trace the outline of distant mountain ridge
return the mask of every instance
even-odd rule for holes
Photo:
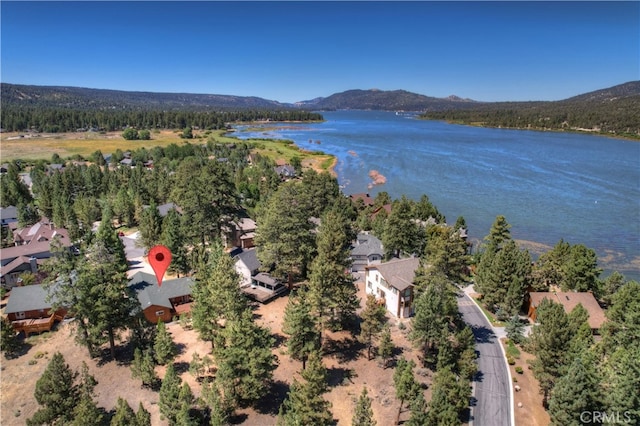
[[[551,105],[558,107],[565,105],[591,105],[623,101],[634,103],[636,97],[640,97],[640,81],[635,81],[579,95],[560,101],[510,102],[484,102],[465,99],[452,95],[446,98],[431,97],[402,90],[387,91],[375,89],[364,90],[356,89],[291,104],[255,97],[207,94],[143,92],[61,86],[43,86],[0,83],[0,99],[2,107],[26,107],[88,109],[179,110],[200,111],[258,109],[293,109],[329,110],[346,109],[373,110],[400,110],[425,112],[486,110],[540,107]]]
[[[452,109],[458,109],[474,101],[453,96],[446,98],[439,98],[422,95],[403,90],[385,91],[376,89],[364,90],[358,90],[356,89],[334,94],[330,96],[296,103],[297,106],[321,110],[359,109],[360,110],[391,110],[422,111]]]
[[[2,106],[16,106],[52,108],[97,109],[128,109],[151,110],[187,110],[194,111],[212,109],[282,109],[291,108],[293,106],[257,97],[207,94],[170,93],[125,91],[62,86],[41,86],[0,83],[0,98]]]

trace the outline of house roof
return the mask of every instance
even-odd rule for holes
[[[129,283],[129,287],[135,291],[139,302],[143,310],[152,305],[167,307],[168,308],[173,308],[170,299],[191,294],[191,289],[194,282],[191,278],[187,277],[179,278],[168,280],[163,280],[162,286],[158,286],[156,276],[143,272],[138,272],[131,277]]]
[[[261,265],[260,261],[257,257],[256,249],[251,249],[245,250],[241,253],[240,253],[235,256],[236,262],[241,262],[251,271],[256,271],[260,269]]]
[[[259,273],[253,277],[254,280],[265,284],[274,286],[279,283],[278,282],[277,280],[270,275],[266,273]]]
[[[5,265],[0,268],[0,278],[12,272],[22,266],[26,264],[30,264],[31,258],[26,256],[18,256],[17,258]]]
[[[275,167],[275,172],[280,175],[287,176],[295,176],[296,173],[294,167],[288,164],[284,164],[286,165],[282,165]]]
[[[14,241],[19,242],[25,242],[28,244],[32,244],[36,242],[51,241],[56,235],[60,235],[62,238],[63,244],[70,245],[68,231],[63,228],[56,228],[47,218],[29,227],[22,228],[14,230]]]
[[[32,256],[41,258],[50,257],[50,241],[43,241],[39,242],[33,242],[29,244],[22,245],[5,248],[0,251],[0,263],[6,265],[21,256],[30,257]],[[64,246],[67,247],[72,246],[68,238],[63,237],[61,241]]]
[[[256,229],[256,223],[253,219],[249,218],[241,218],[236,225],[237,229],[241,231],[255,231]]]
[[[529,295],[532,306],[537,308],[543,299],[548,299],[554,302],[561,304],[568,315],[579,303],[587,310],[589,316],[588,323],[592,329],[599,329],[606,320],[605,313],[596,300],[592,293],[588,292],[530,292]]]
[[[351,253],[352,256],[369,256],[373,254],[378,254],[382,256],[384,254],[382,242],[378,238],[373,235],[365,233],[359,233],[357,236],[356,245],[352,248]]]
[[[349,196],[351,200],[355,202],[360,199],[362,200],[365,206],[373,206],[374,204],[374,199],[367,193],[355,193],[357,194],[352,194]]]
[[[15,219],[17,219],[17,208],[14,206],[9,206],[8,207],[4,207],[4,208],[0,207],[0,220]]]
[[[371,217],[371,219],[375,218],[383,209],[387,214],[388,215],[390,214],[392,209],[392,205],[390,204],[386,204],[380,207],[379,207],[373,211],[370,217]]]
[[[182,209],[178,206],[171,202],[163,204],[157,206],[159,213],[161,217],[165,217],[168,213],[170,210],[175,209],[178,213],[182,214]]]
[[[29,286],[14,287],[11,291],[9,299],[5,308],[5,314],[30,311],[35,310],[49,310],[52,306],[52,301],[47,301],[48,292],[43,285],[27,285]]]
[[[399,259],[388,262],[370,266],[366,266],[364,270],[370,270],[377,269],[386,281],[390,285],[400,291],[404,290],[413,284],[413,282],[415,275],[415,270],[419,267],[420,259],[418,258],[407,258],[405,259]]]

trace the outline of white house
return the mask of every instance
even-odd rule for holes
[[[235,256],[235,268],[239,275],[241,276],[242,280],[240,284],[241,287],[246,287],[252,285],[252,279],[259,271],[261,264],[256,255],[256,249],[248,249],[250,250],[245,250]]]
[[[409,258],[405,259],[396,259],[389,262],[366,266],[365,271],[366,293],[374,295],[379,299],[383,301],[388,311],[397,318],[405,318],[410,317],[413,313],[413,301],[414,297],[413,284],[416,269],[419,267],[419,258]]]

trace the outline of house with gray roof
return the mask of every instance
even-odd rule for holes
[[[160,318],[164,322],[168,322],[172,321],[173,317],[190,312],[191,302],[191,292],[194,281],[189,277],[176,278],[162,281],[162,285],[159,287],[155,275],[143,272],[138,272],[130,278],[129,284],[129,288],[134,291],[136,295],[145,318],[152,323],[157,323]]]
[[[407,258],[405,259],[395,259],[388,262],[366,266],[365,273],[366,293],[373,295],[384,304],[389,312],[397,318],[407,318],[413,315],[414,285],[415,271],[418,269],[420,262],[419,258]]]
[[[50,298],[48,289],[42,285],[31,285],[16,287],[11,290],[4,312],[16,332],[24,332],[27,337],[32,333],[46,331],[50,331],[56,321],[60,321],[66,316],[66,309],[62,308],[52,312],[52,308],[55,303],[55,297]]]
[[[384,254],[383,244],[378,238],[373,235],[366,232],[358,233],[356,240],[352,246],[350,254],[352,261],[352,272],[363,272],[366,266],[379,263],[382,261]]]
[[[257,257],[256,248],[245,250],[234,256],[235,264],[235,269],[242,278],[240,285],[242,287],[247,287],[251,285],[253,277],[258,274],[261,266],[259,259]]]
[[[13,223],[18,221],[18,212],[16,206],[9,206],[5,207],[0,207],[0,225],[4,227],[8,225],[9,223]]]

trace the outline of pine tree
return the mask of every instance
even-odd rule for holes
[[[331,404],[327,401],[322,396],[327,390],[326,376],[327,372],[318,353],[313,353],[310,357],[307,369],[303,370],[301,374],[305,381],[301,383],[294,378],[287,396],[280,409],[278,424],[284,426],[311,425],[327,426],[333,424],[333,416],[330,410]]]
[[[157,363],[161,365],[165,365],[173,360],[177,353],[177,349],[172,337],[166,328],[164,322],[160,319],[157,325],[157,332],[154,344],[154,352]]]
[[[120,397],[118,397],[114,415],[111,419],[110,426],[129,426],[137,424],[135,413],[126,400]]]
[[[231,411],[228,403],[223,396],[219,385],[216,379],[211,380],[207,379],[203,383],[201,396],[209,410],[210,416],[210,420],[209,424],[212,426],[223,426],[228,424],[228,419]]]
[[[365,344],[367,348],[367,359],[371,360],[371,351],[374,341],[382,331],[386,322],[386,310],[385,306],[378,304],[374,295],[368,295],[367,297],[366,304],[360,315],[362,319],[361,326],[361,331],[358,338],[360,342]]]
[[[419,386],[415,380],[413,370],[416,364],[412,361],[408,361],[402,356],[398,361],[393,377],[396,396],[400,401],[397,417],[396,424],[398,424],[404,403],[413,399],[419,390]]]
[[[600,386],[600,378],[597,373],[592,355],[586,351],[574,359],[565,375],[559,378],[554,387],[549,402],[549,412],[551,419],[551,424],[555,426],[578,426],[582,424],[581,413],[588,411],[602,411],[602,396]]]
[[[539,383],[545,406],[549,396],[558,378],[566,374],[567,362],[567,356],[571,337],[568,318],[561,305],[545,299],[540,304],[537,310],[537,320],[539,324],[533,328],[530,339],[536,359],[531,363],[534,375]]]
[[[143,386],[147,386],[151,388],[155,388],[159,380],[155,372],[153,357],[148,349],[144,350],[144,353],[138,346],[134,351],[134,357],[131,365],[132,377],[140,379],[142,382]]]
[[[160,239],[162,230],[162,217],[161,217],[156,204],[152,201],[151,205],[143,210],[139,222],[139,240],[142,246],[148,249],[160,243]]]
[[[469,384],[463,380],[458,380],[449,367],[438,371],[434,377],[432,388],[432,397],[429,406],[429,410],[426,424],[433,425],[456,425],[460,424],[460,413],[467,407],[471,391]]]
[[[175,371],[173,364],[169,364],[162,382],[159,393],[159,406],[160,412],[168,421],[170,425],[177,425],[177,416],[182,406],[182,401],[180,397],[182,381]]]
[[[425,281],[429,281],[429,276],[438,275],[444,275],[451,283],[460,284],[465,282],[469,279],[467,270],[470,262],[467,243],[460,235],[459,228],[455,228],[441,225],[427,226],[427,240],[420,268],[415,275],[425,275]]]
[[[383,329],[380,336],[380,340],[378,348],[378,355],[382,360],[383,369],[387,369],[389,359],[393,356],[395,346],[391,338],[391,331],[389,325],[386,325]]]
[[[421,426],[428,425],[428,407],[424,397],[424,393],[422,391],[418,391],[410,404],[410,408],[411,412],[409,420],[404,424],[407,426]]]
[[[640,339],[640,310],[640,283],[635,281],[629,281],[618,290],[612,298],[612,305],[607,309],[606,314],[608,321],[605,322],[601,331],[603,338],[603,346],[606,351],[611,351],[618,347],[630,347],[635,345]]]
[[[175,209],[171,209],[164,218],[162,222],[162,231],[160,239],[161,243],[165,245],[171,252],[172,256],[172,260],[168,271],[176,273],[179,275],[188,273],[189,268],[183,233],[181,227],[181,219],[179,214]]]
[[[145,409],[141,401],[139,404],[138,410],[136,413],[136,426],[151,426],[151,416],[149,411]]]
[[[352,426],[374,426],[377,424],[374,418],[373,411],[371,407],[372,399],[368,395],[366,386],[364,387],[360,396],[356,404],[355,411],[352,418]]]
[[[511,240],[510,230],[511,226],[503,215],[498,215],[492,225],[490,229],[489,234],[484,238],[487,243],[487,250],[495,252],[499,250],[503,245],[505,243]]]
[[[73,371],[65,362],[64,358],[60,352],[56,352],[52,357],[43,374],[36,383],[34,395],[37,402],[44,407],[36,411],[33,417],[27,420],[27,425],[52,424],[58,422],[67,423],[73,421],[73,411],[80,394],[80,391],[75,383],[78,373]]]
[[[214,353],[218,368],[216,376],[224,390],[225,395],[233,404],[244,403],[252,403],[259,400],[268,392],[276,365],[276,358],[271,352],[274,342],[269,330],[254,323],[251,311],[245,311],[241,318],[227,321],[225,328],[217,337]]]
[[[294,276],[305,276],[315,248],[314,236],[312,232],[313,223],[309,220],[311,215],[300,206],[303,188],[299,183],[292,181],[282,184],[269,199],[264,208],[259,212],[258,221],[260,225],[256,232],[255,244],[261,249],[256,253],[264,268],[274,268],[273,275],[280,277],[288,277],[288,286],[292,288]]]
[[[237,319],[242,317],[248,308],[248,302],[241,292],[239,284],[239,276],[235,269],[232,258],[224,253],[220,244],[215,244],[211,252],[208,263],[192,287],[192,295],[193,303],[191,311],[193,326],[199,333],[201,339],[208,341],[215,345],[214,338],[220,329],[220,322]]]
[[[301,289],[296,295],[291,295],[284,312],[283,332],[289,336],[287,343],[288,352],[292,358],[301,361],[303,370],[306,368],[306,362],[310,353],[319,350],[319,334],[317,330],[315,322],[311,315],[310,306],[307,302],[305,294]]]
[[[320,332],[329,327],[333,329],[342,329],[354,318],[359,302],[357,295],[357,288],[354,284],[354,280],[350,273],[350,258],[349,251],[350,241],[345,218],[337,210],[331,209],[323,217],[316,239],[317,243],[317,256],[312,263],[309,281],[309,289],[308,298]]]
[[[4,354],[5,358],[10,359],[16,356],[22,347],[22,342],[7,317],[3,317],[0,321],[0,348]]]
[[[508,338],[516,344],[521,344],[524,340],[524,325],[517,314],[512,316],[510,320],[506,323],[505,330]]]
[[[640,387],[640,349],[637,345],[630,347],[618,347],[607,360],[605,367],[604,381],[607,391],[604,399],[606,411],[610,412],[625,413],[633,420],[630,424],[639,424],[640,420],[640,395],[637,391]]]
[[[415,303],[415,315],[412,321],[412,329],[409,336],[411,340],[417,347],[421,348],[425,362],[433,362],[436,351],[437,352],[439,343],[443,336],[447,335],[454,318],[457,316],[457,305],[454,297],[447,283],[441,279],[430,284],[418,298]]]
[[[176,424],[183,426],[198,426],[198,420],[192,416],[191,411],[192,405],[194,401],[194,397],[190,387],[187,383],[183,383],[180,392],[179,397],[180,409],[176,416]]]
[[[402,253],[413,254],[419,252],[420,248],[416,241],[416,236],[418,233],[418,226],[414,220],[411,201],[407,197],[403,195],[401,200],[397,200],[393,203],[391,211],[386,221],[382,235],[382,241],[386,252],[385,255],[387,259],[394,257],[400,257]]]
[[[79,393],[79,399],[74,409],[74,419],[72,423],[73,426],[90,426],[102,423],[104,416],[103,410],[99,408],[94,400],[95,394],[94,389],[98,382],[89,373],[87,364],[83,362],[83,363],[80,375],[80,382],[78,387]]]
[[[97,240],[88,248],[86,260],[79,269],[72,308],[77,321],[84,321],[89,330],[78,327],[79,339],[87,345],[90,352],[104,342],[108,342],[112,359],[116,358],[115,347],[115,336],[118,330],[126,328],[131,321],[131,314],[137,308],[137,300],[131,295],[126,274],[121,266],[117,252],[112,251],[105,241],[98,235]],[[118,240],[119,245],[123,244]]]
[[[527,250],[521,251],[513,240],[506,240],[498,251],[493,248],[489,248],[483,253],[477,269],[476,289],[483,294],[483,303],[493,312],[500,311],[505,319],[518,313],[523,302],[524,294],[530,283],[531,267],[531,258]]]

